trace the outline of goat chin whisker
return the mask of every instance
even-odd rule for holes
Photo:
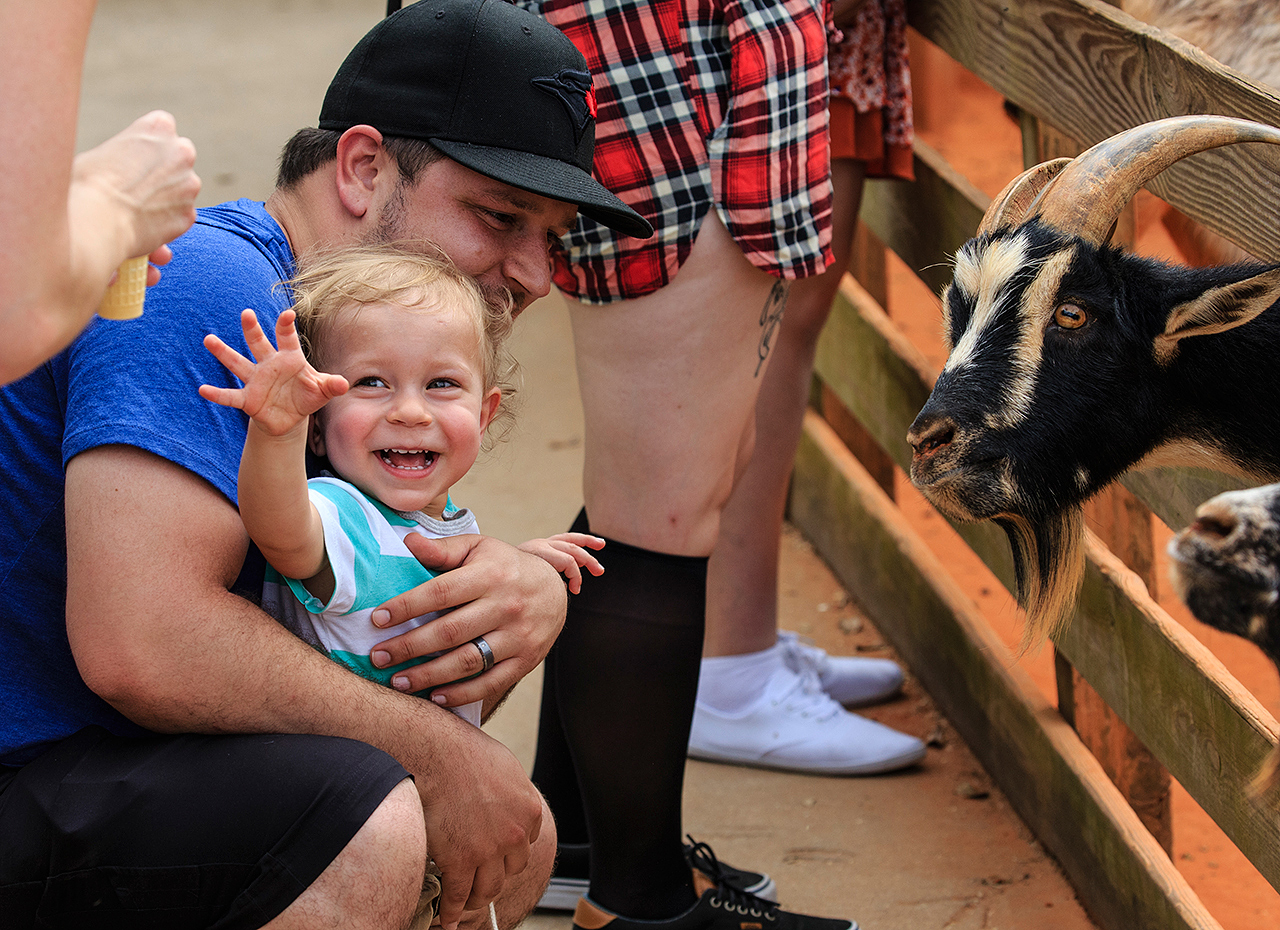
[[[1280,783],[1280,747],[1273,747],[1260,764],[1259,768],[1246,787],[1246,794],[1251,800],[1259,801],[1276,791]]]
[[[1065,628],[1072,615],[1084,572],[1084,520],[1081,508],[1070,508],[1034,522],[1018,514],[1003,514],[995,520],[1009,538],[1013,555],[1019,603],[1025,610],[1027,619],[1018,652],[1023,655],[1037,651],[1045,641]]]

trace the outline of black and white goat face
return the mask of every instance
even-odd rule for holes
[[[1040,640],[1068,618],[1083,571],[1083,502],[1126,470],[1161,450],[1169,459],[1255,475],[1280,476],[1280,384],[1257,365],[1280,350],[1280,326],[1269,313],[1261,346],[1241,353],[1239,332],[1280,299],[1280,265],[1188,270],[1122,253],[1106,244],[1116,215],[1142,184],[1176,159],[1203,149],[1239,141],[1280,142],[1280,129],[1217,117],[1188,117],[1147,124],[1108,140],[1078,158],[1039,165],[1013,181],[992,204],[977,235],[957,253],[953,281],[943,296],[948,358],[929,399],[906,436],[913,449],[911,480],[943,512],[961,521],[993,519],[1006,531],[1012,546],[1020,599],[1028,611],[1027,645]],[[1217,383],[1243,370],[1243,376],[1224,388]]]
[[[1280,295],[1280,268],[1255,264],[1216,269],[1184,269],[1066,237],[1034,219],[1020,226],[970,241],[957,255],[953,281],[943,297],[948,358],[929,400],[914,421],[908,439],[914,449],[911,479],[946,514],[964,521],[1014,516],[1036,521],[1083,502],[1129,468],[1168,445],[1162,461],[1192,463],[1247,476],[1267,475],[1280,466],[1280,439],[1252,409],[1280,398],[1280,390],[1258,383],[1261,372],[1247,371],[1257,358],[1251,340],[1280,352],[1280,324],[1269,318],[1262,330],[1242,338],[1229,334],[1269,309]]]
[[[1133,370],[1164,320],[1147,320],[1116,312],[1124,295],[1122,258],[1116,251],[1092,249],[1033,220],[1021,227],[970,241],[956,256],[954,279],[944,295],[944,324],[949,356],[929,400],[914,422],[908,438],[915,450],[910,477],[944,513],[964,521],[1017,516],[1036,521],[1080,502],[1116,475],[1115,461],[1138,451],[1138,443],[1123,425],[1143,404],[1133,387],[1146,383],[1145,373]],[[1101,429],[1100,418],[1116,421],[1116,428]],[[1114,403],[1122,389],[1124,404]]]

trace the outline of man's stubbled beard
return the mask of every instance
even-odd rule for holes
[[[410,240],[405,231],[407,211],[405,191],[406,183],[402,178],[396,185],[390,197],[383,208],[377,225],[362,241],[361,245],[381,245]],[[514,305],[516,316],[530,303],[529,294],[517,293],[506,286],[490,284],[474,278],[487,302],[493,307],[503,307],[509,302]],[[443,249],[432,243],[441,255],[445,254]]]

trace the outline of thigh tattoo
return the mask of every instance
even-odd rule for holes
[[[785,309],[790,286],[788,281],[779,280],[774,283],[762,309],[760,317],[761,334],[758,349],[758,361],[754,376],[758,377],[763,363],[767,359],[771,349],[771,340],[782,319]]]

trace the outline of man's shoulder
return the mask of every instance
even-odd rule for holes
[[[253,236],[268,237],[282,234],[279,226],[267,210],[264,202],[246,198],[242,198],[211,206],[202,207],[197,210],[197,224]]]
[[[239,316],[246,307],[256,310],[267,332],[273,331],[275,318],[290,302],[287,290],[278,285],[294,272],[286,235],[258,202],[240,201],[202,209],[196,225],[172,244],[173,258],[162,270],[159,284],[147,290],[143,319],[126,323],[96,320],[79,336],[59,361],[65,422],[62,455],[65,460],[96,446],[114,444],[135,446],[169,460],[205,478],[231,500],[235,500],[237,454],[243,445],[246,419],[240,411],[208,402],[197,394],[201,383],[236,388],[240,383],[201,346],[209,332],[246,354]]]
[[[287,236],[260,201],[240,200],[200,209],[192,229],[171,244],[173,259],[162,271],[160,284],[148,291],[147,311],[156,327],[177,329],[185,340],[191,338],[187,328],[193,325],[205,332],[214,332],[230,344],[240,348],[239,313],[247,306],[269,315],[262,323],[270,333],[275,315],[290,304],[289,293],[279,285],[294,275],[295,267]]]
[[[243,199],[198,209],[196,222],[187,233],[174,242],[175,260],[185,251],[198,251],[203,257],[212,254],[244,255],[247,251],[258,252],[280,278],[289,278],[293,273],[294,260],[286,234],[261,201]]]

